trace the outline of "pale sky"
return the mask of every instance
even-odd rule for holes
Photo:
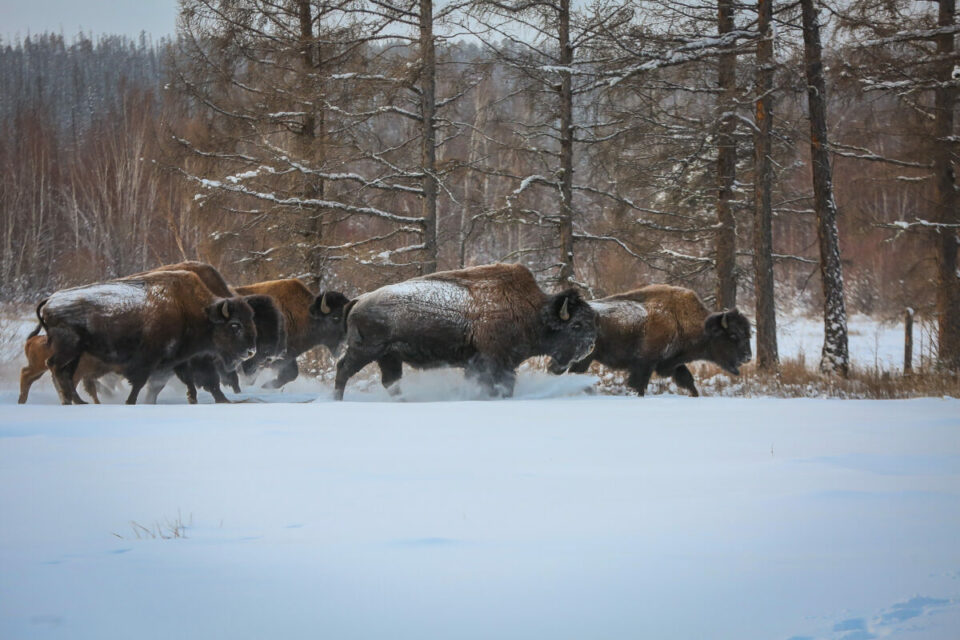
[[[174,34],[178,0],[0,0],[0,37],[6,42],[25,38],[28,33],[35,34],[47,31],[62,33],[69,39],[81,31],[95,35],[118,34],[136,37],[143,30],[155,39]]]

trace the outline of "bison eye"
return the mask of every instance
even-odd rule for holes
[[[238,323],[231,323],[231,329],[232,329],[234,333],[239,335],[242,331],[242,326]]]

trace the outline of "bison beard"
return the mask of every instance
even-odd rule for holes
[[[524,360],[535,355],[547,354],[566,363],[582,357],[592,348],[596,335],[596,315],[573,289],[551,297],[540,290],[529,270],[522,266],[497,264],[455,271],[441,272],[384,287],[359,297],[347,307],[347,349],[337,365],[335,397],[341,400],[348,379],[369,363],[376,361],[380,367],[382,384],[394,394],[405,363],[421,368],[456,366],[465,368],[467,377],[475,380],[493,397],[512,396],[516,367]]]
[[[627,385],[643,396],[653,372],[662,377],[672,377],[679,388],[685,389],[694,397],[699,395],[692,374],[684,364],[698,359],[713,362],[734,375],[739,375],[739,366],[751,359],[750,322],[737,309],[711,314],[692,290],[665,285],[653,285],[632,291],[589,302],[599,315],[598,339],[594,351],[586,358],[569,367],[571,373],[584,373],[595,359],[608,368],[629,371]],[[555,362],[549,367],[553,373],[563,373],[566,368]]]

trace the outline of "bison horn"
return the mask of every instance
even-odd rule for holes
[[[721,325],[724,330],[728,330],[728,320],[727,315],[730,311],[724,311],[721,315]]]
[[[570,314],[568,308],[569,298],[565,298],[562,306],[560,310],[559,315],[560,319],[567,322],[570,318]]]
[[[324,314],[330,314],[331,310],[326,300],[326,294],[325,292],[321,298],[320,305],[320,311]]]
[[[225,319],[229,319],[230,315],[228,302],[225,300],[221,303],[220,308],[221,313]]]

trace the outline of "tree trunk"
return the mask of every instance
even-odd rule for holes
[[[560,268],[558,279],[561,287],[568,287],[574,284],[573,210],[572,205],[573,165],[573,97],[571,68],[573,61],[573,51],[570,40],[570,0],[559,0],[559,27],[558,36],[560,52],[560,68],[561,84],[559,92],[560,108],[560,139],[561,203],[559,219]]]
[[[843,278],[838,236],[837,213],[833,190],[826,117],[826,97],[818,16],[813,0],[801,0],[805,62],[810,120],[812,173],[820,257],[820,269],[824,298],[824,315],[825,335],[820,366],[821,372],[847,375],[849,368],[847,321],[843,292]]]
[[[421,212],[424,227],[423,240],[425,255],[420,273],[425,274],[436,272],[438,265],[437,220],[437,204],[438,188],[436,170],[436,71],[435,48],[433,33],[433,11],[432,0],[420,0],[419,31],[419,41],[421,64],[420,76],[421,84],[421,104],[422,128],[421,169],[424,175],[422,183],[423,195]]]
[[[310,0],[297,0],[297,4],[300,32],[301,57],[303,72],[303,84],[300,90],[305,96],[313,82],[311,78],[319,64],[317,46],[314,36]],[[319,117],[310,109],[315,108],[305,104],[303,107],[306,112],[299,132],[297,150],[304,162],[308,163],[312,156],[317,153],[316,146],[318,136],[321,141],[324,136],[322,110]],[[306,226],[306,233],[310,240],[311,247],[305,257],[316,284],[319,283],[324,257],[320,248],[322,237],[322,211],[313,208],[309,212],[312,216]],[[325,185],[323,180],[314,176],[304,176],[303,197],[309,199],[324,197]]]
[[[717,140],[718,148],[717,176],[718,188],[717,214],[718,224],[715,251],[717,285],[716,290],[716,308],[721,309],[731,309],[736,307],[737,284],[736,279],[736,223],[731,202],[734,196],[737,154],[735,137],[736,121],[733,113],[736,108],[736,59],[735,44],[718,57],[718,82],[721,93],[718,106],[719,127]],[[732,0],[718,0],[718,32],[720,36],[733,31],[735,10]]]
[[[755,155],[755,205],[753,237],[754,252],[753,261],[755,275],[757,366],[760,371],[773,372],[779,367],[777,344],[772,251],[772,192],[773,172],[771,159],[772,137],[772,95],[774,65],[772,19],[772,0],[758,0],[758,30],[762,34],[757,46],[757,93],[755,116],[757,130],[754,137]]]
[[[951,156],[956,90],[952,84],[954,41],[954,33],[945,33],[937,36],[937,58],[941,60],[937,74],[938,86],[935,92],[935,128],[933,161],[936,180],[936,195],[937,219],[941,224],[955,225],[959,223],[955,178]],[[940,228],[938,236],[937,267],[938,363],[941,368],[960,372],[960,275],[957,264],[958,242],[958,229]],[[955,0],[939,0],[938,26],[946,28],[955,24]]]

